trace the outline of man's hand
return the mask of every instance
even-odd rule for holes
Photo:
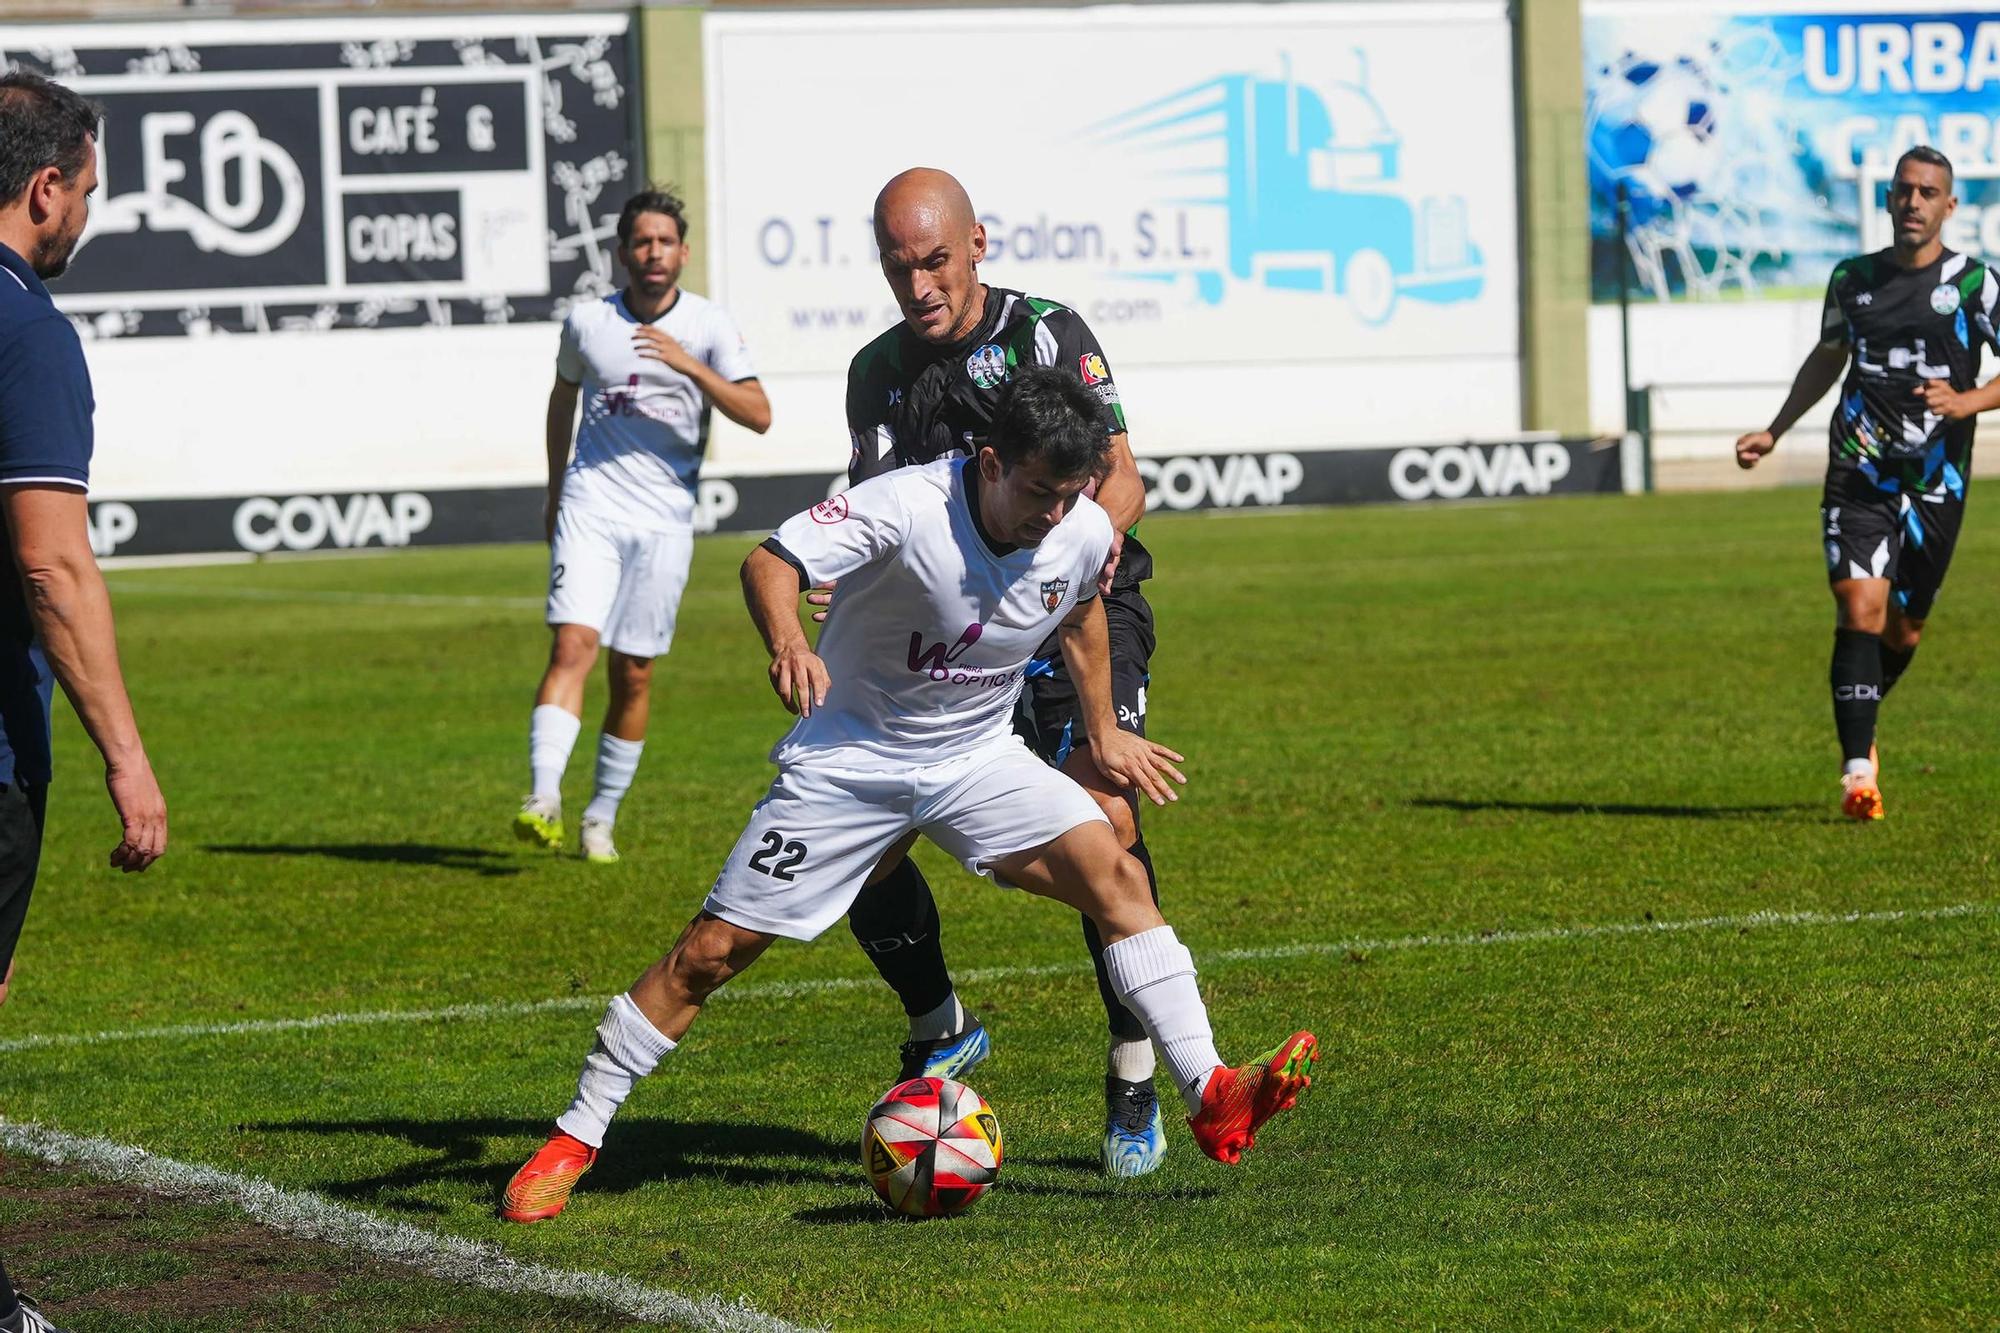
[[[150,766],[142,757],[135,765],[107,765],[106,784],[111,800],[123,826],[123,838],[108,858],[110,865],[127,873],[142,872],[165,852],[168,838],[166,803]]]
[[[807,604],[821,608],[829,607],[837,581],[831,580],[807,592],[806,597]],[[827,610],[822,609],[812,612],[813,623],[824,623],[828,614]]]
[[[809,718],[814,707],[824,704],[831,683],[823,661],[808,647],[801,644],[780,651],[773,659],[768,672],[773,689],[788,711]]]
[[[1109,595],[1122,554],[1122,550],[1125,534],[1121,531],[1114,530],[1113,537],[1105,563],[1098,577],[1097,585],[1100,595]]]
[[[1738,466],[1746,470],[1755,467],[1759,461],[1776,447],[1776,439],[1768,429],[1744,434],[1735,443],[1735,455]]]
[[[633,343],[640,358],[658,360],[681,374],[692,377],[701,363],[675,339],[653,325],[641,324],[634,328]]]
[[[1169,782],[1186,785],[1186,777],[1174,765],[1185,761],[1183,756],[1162,745],[1121,729],[1113,728],[1107,736],[1091,735],[1089,748],[1093,761],[1108,780],[1121,789],[1136,789],[1155,804],[1161,806],[1178,800],[1178,793]]]
[[[1913,389],[1913,394],[1924,398],[1928,411],[1945,420],[1959,421],[1976,415],[1979,409],[1971,400],[1971,395],[1954,391],[1947,380],[1929,378]]]

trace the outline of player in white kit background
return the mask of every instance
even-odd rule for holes
[[[1268,1118],[1292,1106],[1308,1083],[1317,1042],[1303,1030],[1252,1062],[1230,1069],[1219,1060],[1190,955],[1158,913],[1143,867],[1123,847],[1094,799],[1067,774],[1042,762],[1013,732],[1013,712],[1030,659],[1056,629],[1085,714],[1100,726],[1091,752],[1109,780],[1154,795],[1183,780],[1173,750],[1115,726],[1107,623],[1096,588],[1114,538],[1107,514],[1081,492],[1105,467],[1109,445],[1095,394],[1064,370],[1032,367],[1016,372],[976,458],[947,459],[874,477],[788,521],[743,564],[745,598],[769,653],[771,686],[800,720],[771,753],[780,773],[754,811],[701,909],[669,953],[608,1006],[570,1108],[503,1193],[502,1217],[528,1223],[557,1215],[601,1146],[610,1120],[637,1082],[683,1039],[708,997],[782,937],[808,941],[842,919],[872,867],[923,834],[976,872],[1080,909],[1103,932],[1107,969],[1121,1000],[1138,1016],[1183,1093],[1195,1139],[1215,1160],[1234,1163]],[[817,651],[799,621],[800,592],[837,584]]]
[[[618,256],[630,280],[623,292],[573,308],[563,327],[546,423],[549,487],[545,518],[552,556],[546,616],[553,635],[549,662],[536,696],[530,727],[531,789],[513,823],[518,838],[558,850],[564,841],[561,780],[580,731],[585,684],[602,644],[609,652],[609,702],[599,742],[593,795],[579,827],[580,851],[591,862],[616,861],[612,824],[638,765],[647,729],[654,660],[669,650],[691,559],[696,491],[712,409],[761,434],[771,426],[771,409],[737,327],[720,306],[678,286],[689,248],[682,202],[667,192],[647,190],[624,203],[618,223]],[[571,442],[579,401],[583,415]]]

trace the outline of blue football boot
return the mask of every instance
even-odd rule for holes
[[[1115,1178],[1132,1178],[1149,1174],[1162,1164],[1167,1146],[1157,1097],[1152,1081],[1132,1082],[1107,1075],[1106,1082],[1107,1121],[1102,1149],[1104,1173]]]
[[[901,1067],[898,1082],[920,1077],[944,1078],[958,1081],[990,1055],[991,1044],[986,1030],[976,1018],[966,1030],[940,1039],[907,1041],[901,1047]]]

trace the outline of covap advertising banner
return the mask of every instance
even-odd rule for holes
[[[43,71],[104,105],[106,116],[98,142],[99,189],[75,264],[55,289],[58,303],[88,336],[227,333],[546,320],[613,287],[611,224],[636,169],[628,75],[626,15],[467,16],[439,19],[312,19],[0,28],[0,59]]]
[[[1930,143],[1955,163],[1959,208],[1943,234],[1947,246],[1972,255],[2000,256],[2000,14],[1991,8],[1920,3],[1901,8],[1882,3],[1730,4],[1600,0],[1585,7],[1586,148],[1591,188],[1594,296],[1616,300],[1620,272],[1616,204],[1620,184],[1630,200],[1628,251],[1635,290],[1659,299],[1737,297],[1817,298],[1836,260],[1890,243],[1885,191],[1897,157],[1910,146]]]
[[[713,282],[768,371],[840,374],[861,344],[899,318],[877,265],[869,210],[883,181],[914,164],[944,168],[963,180],[989,233],[984,280],[1071,304],[1097,329],[1118,365],[1297,364],[1516,355],[1517,313],[1511,34],[1502,3],[1405,6],[1343,4],[817,14],[713,14],[705,21]]]

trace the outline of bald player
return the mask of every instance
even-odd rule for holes
[[[1060,303],[981,283],[977,269],[986,252],[986,233],[963,186],[944,171],[918,167],[895,176],[879,193],[873,214],[882,269],[903,319],[861,350],[850,366],[846,407],[853,447],[849,471],[853,484],[901,468],[976,452],[994,418],[1002,390],[1020,366],[1054,366],[1076,377],[1097,401],[1110,448],[1093,496],[1112,521],[1115,545],[1100,582],[1108,622],[1117,727],[1144,736],[1149,660],[1155,641],[1152,612],[1140,588],[1153,563],[1133,531],[1144,512],[1146,494],[1128,443],[1122,405],[1103,350],[1079,314]],[[942,954],[936,902],[904,845],[892,849],[849,912],[850,929],[903,1003],[911,1024],[899,1076],[959,1076],[978,1064],[990,1050],[986,1031],[959,1003]],[[1117,837],[1143,867],[1156,905],[1158,884],[1139,823],[1137,794],[1106,777],[1088,753],[1091,742],[1074,685],[1053,636],[1030,662],[1016,728],[1041,757],[1086,788],[1110,822]],[[1087,917],[1082,923],[1109,1023],[1103,1165],[1111,1176],[1140,1176],[1157,1168],[1166,1150],[1154,1083],[1154,1052],[1138,1019],[1119,1000],[1105,969],[1102,938]]]

